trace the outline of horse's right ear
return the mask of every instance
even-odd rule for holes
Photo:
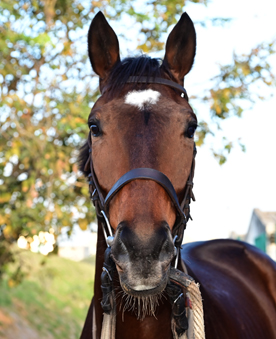
[[[164,59],[164,63],[171,71],[174,76],[178,82],[182,85],[184,77],[190,70],[193,64],[194,59],[196,50],[196,34],[194,26],[192,21],[186,12],[184,13],[178,22],[173,29],[169,36],[167,40],[166,47],[166,51]]]
[[[115,33],[105,18],[106,17],[99,11],[92,21],[89,29],[88,36],[88,51],[90,60],[92,67],[96,74],[98,74],[101,79],[105,79],[112,67],[120,60],[119,51],[119,43],[117,37]]]

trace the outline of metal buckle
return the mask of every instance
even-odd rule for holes
[[[179,258],[179,254],[180,248],[178,248],[175,246],[174,246],[175,256],[176,256],[174,266],[174,268],[177,268]],[[176,241],[178,237],[176,234],[173,240],[173,242],[175,245],[175,241]]]
[[[108,276],[110,281],[112,282],[112,278],[109,272],[106,267],[103,267],[102,270],[106,272]]]
[[[102,222],[102,225],[103,231],[106,242],[108,247],[110,247],[114,239],[114,238],[111,226],[110,225],[109,221],[104,211],[102,210],[101,209],[101,213],[103,216],[109,233],[108,237],[106,231]]]

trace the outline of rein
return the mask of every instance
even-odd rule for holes
[[[166,175],[159,171],[151,168],[136,168],[129,171],[119,178],[105,197],[102,192],[99,183],[95,174],[92,157],[91,131],[88,138],[89,152],[89,157],[85,165],[85,171],[90,172],[88,177],[90,197],[95,207],[97,218],[102,227],[107,246],[101,279],[103,296],[101,304],[104,312],[104,319],[101,336],[102,339],[111,339],[115,338],[115,330],[116,308],[115,293],[112,287],[112,278],[113,274],[116,269],[113,261],[110,257],[111,247],[113,239],[113,231],[109,221],[109,203],[119,191],[127,184],[132,181],[137,179],[152,180],[156,182],[164,188],[173,203],[176,210],[176,220],[172,230],[172,234],[174,241],[176,258],[174,263],[175,271],[171,268],[169,281],[166,290],[172,305],[172,330],[174,339],[183,338],[205,338],[202,336],[195,336],[193,331],[190,330],[190,337],[185,334],[188,327],[188,322],[186,318],[186,308],[185,303],[189,297],[183,297],[182,289],[189,291],[189,287],[194,279],[177,270],[178,261],[180,250],[188,220],[192,219],[190,215],[190,204],[191,200],[196,201],[192,190],[195,165],[196,147],[194,143],[193,158],[190,173],[184,189],[183,199],[179,202],[174,188],[171,182]],[[188,100],[187,92],[182,86],[170,80],[161,78],[144,77],[131,76],[126,83],[145,83],[160,84],[168,86],[179,91],[184,99]],[[198,286],[193,282],[196,287],[196,293],[200,294]],[[108,89],[104,87],[102,94]],[[188,311],[188,317],[193,313]],[[177,282],[176,276],[180,277]],[[200,319],[203,321],[203,314]],[[192,320],[188,319],[190,324]]]

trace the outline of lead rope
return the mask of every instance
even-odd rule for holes
[[[189,324],[188,331],[184,333],[183,339],[205,339],[204,316],[203,311],[203,307],[201,295],[198,282],[197,284],[193,281],[189,287],[188,290],[187,297],[190,298],[191,302],[193,306],[193,309],[188,309],[188,320]]]
[[[101,339],[115,339],[116,323],[116,299],[115,292],[113,286],[113,277],[116,270],[115,264],[110,255],[111,253],[111,248],[109,242],[107,242],[107,249],[105,250],[103,267],[101,277],[101,287],[103,295],[101,303],[102,308],[104,312],[103,319],[101,335]]]
[[[110,314],[105,313],[103,314],[103,318],[101,334],[101,339],[115,339],[116,323],[116,301],[114,289],[111,293],[110,298],[110,302],[112,306]]]

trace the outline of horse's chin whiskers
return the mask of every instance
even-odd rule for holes
[[[126,311],[130,312],[134,312],[137,318],[137,319],[142,320],[147,316],[152,316],[156,318],[157,320],[155,313],[156,313],[156,309],[162,301],[162,298],[165,297],[163,291],[158,294],[151,296],[133,296],[128,294],[123,291],[120,291],[117,296],[116,298],[122,297],[121,298],[121,300],[119,308],[122,313],[122,321],[124,321],[124,314]]]

